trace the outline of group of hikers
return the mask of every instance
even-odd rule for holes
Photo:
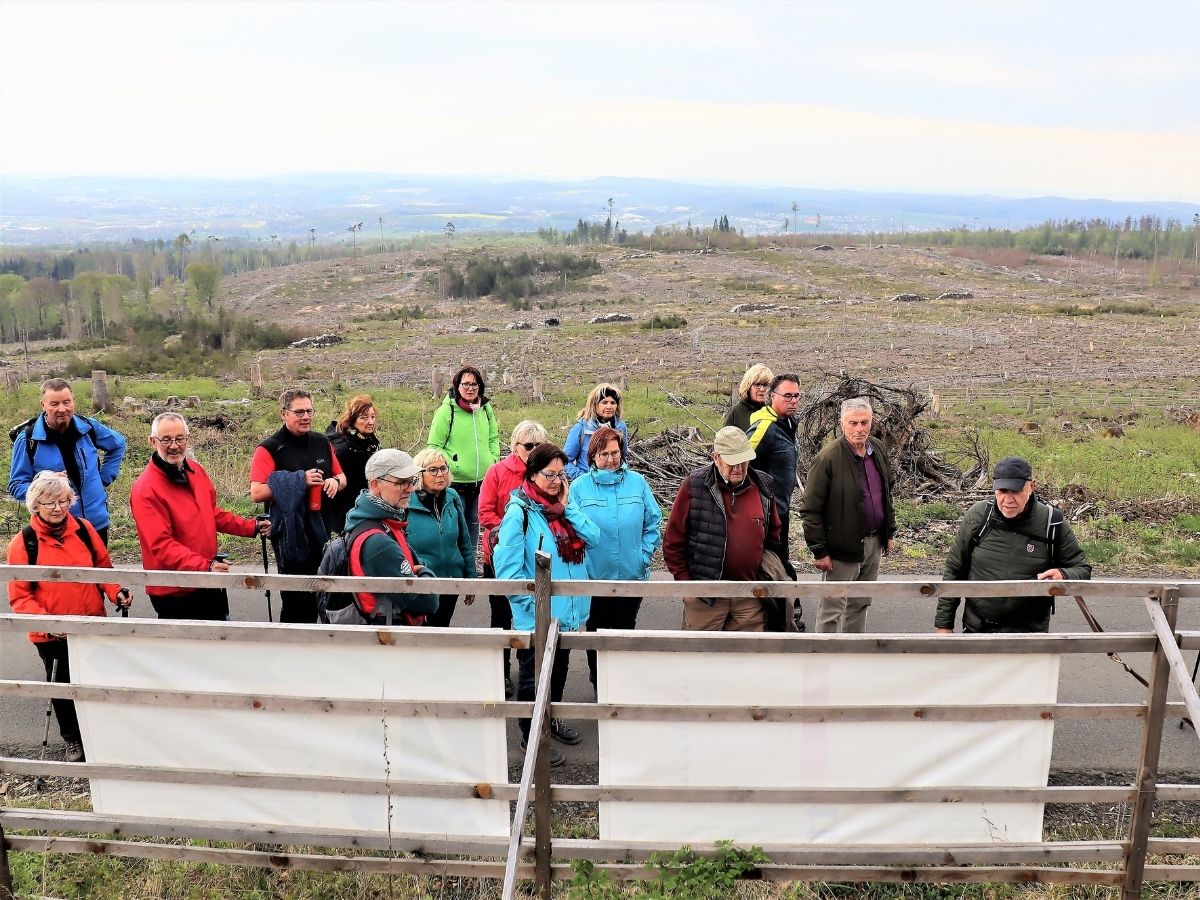
[[[647,581],[660,543],[666,568],[677,582],[795,580],[790,550],[793,501],[813,564],[826,581],[872,581],[895,544],[892,473],[884,447],[872,436],[873,410],[868,398],[849,398],[840,409],[841,435],[819,453],[800,486],[796,436],[800,378],[756,364],[741,379],[738,398],[715,437],[709,462],[683,479],[666,522],[645,477],[630,469],[621,391],[610,383],[596,384],[560,448],[532,418],[517,423],[502,458],[496,417],[479,368],[462,366],[432,419],[426,447],[416,454],[380,445],[377,411],[369,395],[354,396],[324,434],[313,428],[316,411],[311,392],[293,387],[279,395],[280,428],[257,445],[249,466],[249,497],[268,511],[252,518],[221,509],[212,481],[191,451],[188,421],[177,412],[161,412],[150,425],[150,458],[133,485],[129,500],[145,570],[228,572],[227,555],[218,552],[217,534],[262,538],[270,540],[280,574],[471,578],[533,581],[537,550],[549,553],[553,579]],[[70,383],[54,377],[41,385],[41,414],[14,428],[8,493],[26,504],[31,520],[8,544],[8,564],[111,568],[107,487],[117,478],[127,447],[123,435],[76,411]],[[1009,456],[994,467],[994,497],[975,504],[964,517],[943,573],[952,580],[1087,579],[1091,568],[1062,513],[1039,499],[1029,463]],[[458,594],[282,591],[280,622],[450,626]],[[713,596],[701,584],[683,603],[683,629],[737,631],[806,630],[798,604]],[[9,603],[19,614],[105,615],[104,600],[127,610],[132,595],[117,584],[8,581]],[[968,598],[961,623],[965,632],[1048,631],[1052,605],[1042,598]],[[564,631],[635,628],[641,599],[555,595],[550,610]],[[224,589],[148,586],[145,590],[159,618],[226,621],[230,610]],[[823,633],[864,631],[871,599],[866,589],[861,597],[821,599],[815,629]],[[489,596],[491,627],[531,631],[535,625],[532,595]],[[30,633],[51,681],[70,682],[66,638],[54,633]],[[534,699],[533,650],[518,650],[515,686],[508,650],[503,660],[506,697]],[[85,758],[72,701],[53,701],[69,761]],[[552,701],[562,701],[570,650],[558,650],[552,665]],[[939,633],[953,632],[959,600],[942,598],[933,623]],[[566,745],[582,740],[577,730],[555,718],[550,735]],[[590,680],[596,686],[596,652],[587,652]]]

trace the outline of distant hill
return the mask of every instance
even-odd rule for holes
[[[202,234],[306,240],[312,228],[321,242],[345,236],[347,228],[362,221],[362,240],[379,234],[379,218],[388,237],[440,232],[450,220],[458,231],[533,231],[539,228],[573,229],[578,219],[604,221],[612,197],[614,218],[630,233],[663,225],[709,224],[726,214],[734,227],[749,233],[782,233],[785,217],[799,233],[860,233],[943,228],[1019,228],[1052,219],[1114,220],[1151,215],[1191,224],[1200,202],[1121,201],[1051,197],[1021,198],[868,192],[789,187],[771,188],[690,184],[638,178],[599,178],[576,182],[504,181],[346,173],[297,175],[238,180],[101,178],[97,177],[46,178],[0,176],[0,244],[68,243],[167,237],[194,230]]]

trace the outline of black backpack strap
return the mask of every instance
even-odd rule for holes
[[[21,532],[28,560],[28,565],[36,565],[38,556],[38,542],[36,533],[31,525],[27,525],[22,528]]]
[[[973,553],[993,526],[993,506],[989,507],[986,518],[971,536],[968,542],[965,553],[964,564],[964,574],[969,578]]]
[[[88,549],[94,566],[97,562],[96,553],[91,531],[86,522],[81,520],[78,534],[81,540]]]

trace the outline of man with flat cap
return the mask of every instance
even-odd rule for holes
[[[1089,580],[1092,569],[1062,512],[1038,498],[1030,464],[1020,457],[1005,457],[994,468],[994,498],[976,503],[965,515],[944,568],[944,580],[972,581],[1051,580]],[[989,597],[967,598],[963,614],[963,633],[1001,633],[1048,632],[1053,608],[1053,597]],[[940,598],[935,618],[935,630],[941,634],[952,634],[960,598]]]
[[[716,433],[711,463],[692,472],[681,485],[670,514],[663,547],[665,565],[676,580],[710,580],[749,581],[758,580],[765,549],[774,551],[790,571],[786,553],[781,545],[781,519],[770,476],[748,467],[755,454],[745,433],[735,426],[726,426]],[[684,597],[683,630],[763,631],[766,624],[762,599],[721,597]]]

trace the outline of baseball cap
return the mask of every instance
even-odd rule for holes
[[[407,452],[395,449],[382,449],[373,454],[366,463],[364,473],[368,480],[389,476],[401,479],[408,479],[414,477],[422,471]]]
[[[1018,491],[1023,489],[1026,483],[1032,480],[1033,476],[1030,464],[1022,458],[1011,456],[1004,458],[997,462],[993,473],[995,489]]]
[[[755,458],[756,454],[744,432],[735,426],[726,426],[717,431],[714,442],[714,451],[727,465],[735,465],[749,461]]]

